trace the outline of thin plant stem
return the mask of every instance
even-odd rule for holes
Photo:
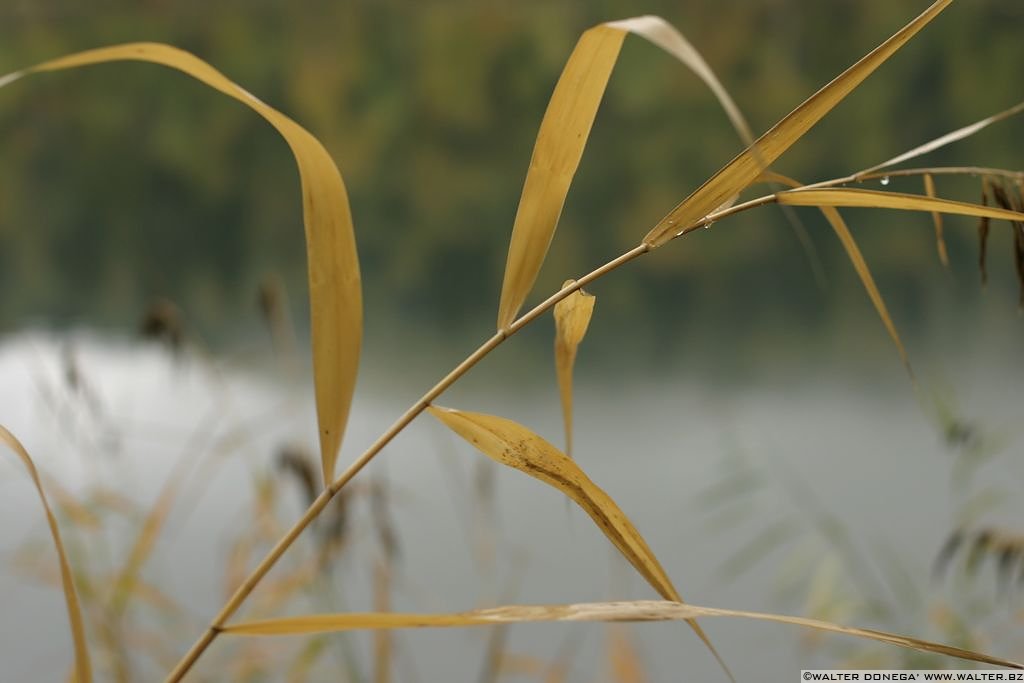
[[[507,339],[550,309],[557,303],[577,290],[650,251],[650,245],[641,244],[556,292],[505,328],[498,331],[429,390],[400,417],[358,458],[317,497],[298,521],[278,542],[236,590],[202,635],[173,669],[166,679],[166,683],[176,683],[182,679],[218,635],[227,620],[231,618],[263,578],[309,524],[316,518],[339,491],[394,438],[403,430],[439,396],[480,361]]]
[[[166,683],[176,683],[182,679],[223,629],[225,624],[237,611],[263,578],[310,523],[316,518],[339,491],[438,397],[507,339],[545,313],[557,303],[579,289],[650,251],[653,246],[642,243],[559,290],[510,324],[497,332],[445,376],[408,409],[312,502],[304,514],[278,542],[240,585],[198,640],[191,647],[166,678]],[[875,172],[871,168],[846,176],[807,185],[800,189],[824,188],[867,181],[877,178],[931,174],[994,175],[1020,179],[1024,173],[979,167],[934,167]],[[778,195],[774,193],[749,200],[710,214],[694,224],[684,228],[677,233],[679,237],[733,215],[776,202]]]

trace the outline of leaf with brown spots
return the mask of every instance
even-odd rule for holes
[[[611,497],[591,480],[575,462],[545,440],[516,422],[500,417],[433,406],[427,408],[432,415],[491,459],[525,473],[559,490],[586,512],[618,550],[664,599],[682,603],[682,599],[656,557],[636,528]],[[697,622],[691,619],[688,622],[728,673],[728,669]]]

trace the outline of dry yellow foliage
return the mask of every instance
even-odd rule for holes
[[[346,189],[339,170],[320,142],[296,122],[263,102],[202,60],[183,50],[159,43],[129,43],[75,53],[0,77],[0,88],[30,74],[67,69],[116,61],[140,61],[162,65],[182,72],[251,108],[271,124],[287,142],[296,160],[301,180],[307,252],[314,378],[323,474],[326,484],[332,479],[354,392],[362,335],[362,306],[361,283],[352,219]]]
[[[50,507],[37,470],[31,457],[19,440],[5,428],[0,425],[0,440],[20,458],[33,481],[46,515],[49,528],[59,560],[62,586],[69,618],[75,653],[75,668],[71,678],[79,683],[90,683],[92,679],[92,672],[83,620],[73,577],[56,520]]]
[[[554,306],[554,315],[556,327],[555,340],[555,352],[556,374],[561,398],[566,444],[566,455],[572,458],[573,424],[573,370],[578,346],[585,336],[597,297],[578,289]],[[572,279],[562,284],[562,289],[576,283]]]
[[[937,0],[924,12],[808,99],[759,138],[755,143],[720,170],[660,221],[644,238],[644,242],[653,247],[661,246],[729,201],[731,197],[749,186],[768,166],[772,164],[883,63],[950,4],[951,0]]]

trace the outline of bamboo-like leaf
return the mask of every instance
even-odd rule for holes
[[[665,600],[682,601],[681,597],[643,537],[611,497],[591,480],[576,463],[548,442],[516,422],[500,417],[431,406],[427,409],[440,421],[495,461],[523,472],[557,489],[570,498],[586,512],[619,551]],[[689,624],[728,673],[728,668],[695,620],[688,620]]]
[[[352,221],[346,189],[338,168],[320,142],[296,122],[258,99],[194,55],[171,46],[155,43],[128,43],[76,53],[0,77],[0,88],[32,73],[61,70],[115,61],[139,61],[159,64],[185,73],[208,86],[248,106],[270,123],[288,143],[297,163],[302,189],[310,297],[314,376],[323,476],[330,483],[346,425],[355,386],[362,334],[361,282]]]
[[[844,248],[889,335],[896,346],[902,362],[913,378],[908,356],[884,301],[876,285],[866,262],[846,223],[836,208],[832,206],[817,206],[832,227]],[[803,186],[796,180],[774,172],[766,172],[760,177],[764,180],[798,188]],[[786,192],[778,195],[790,194]]]
[[[808,99],[763,135],[751,146],[719,171],[661,220],[644,238],[644,242],[653,247],[661,246],[726,202],[730,197],[748,187],[766,167],[772,164],[885,61],[950,4],[951,0],[937,0],[929,8],[899,31]]]
[[[1013,116],[1024,111],[1024,101],[1010,108],[969,125],[946,134],[859,173],[858,175],[863,175],[896,165],[931,152],[952,143],[969,137],[993,124]]]
[[[776,194],[776,200],[780,203],[795,206],[864,208],[874,208],[933,212],[1017,221],[1024,221],[1024,214],[1013,210],[909,194],[858,189],[839,188],[801,190],[800,189],[781,192]]]
[[[941,213],[933,210],[932,217],[935,231],[936,245],[940,261],[944,267],[949,267],[948,254],[943,233],[943,221]],[[937,197],[933,178],[931,174],[925,174],[923,178],[926,196],[933,199]]]
[[[553,312],[556,324],[555,343],[555,354],[556,372],[560,393],[565,431],[566,455],[572,457],[573,424],[573,369],[578,347],[586,333],[596,300],[594,296],[579,289],[557,303]],[[563,289],[575,283],[572,279],[562,284]]]
[[[0,440],[21,459],[31,478],[37,491],[45,512],[49,528],[58,557],[62,584],[75,652],[75,667],[72,679],[82,683],[90,683],[92,679],[92,672],[83,620],[73,576],[56,520],[51,510],[37,470],[31,457],[20,441],[4,427],[0,425]]]
[[[623,30],[644,38],[674,57],[687,67],[703,81],[717,99],[744,144],[749,145],[753,142],[753,134],[747,121],[732,98],[702,56],[685,37],[677,29],[660,17],[651,15],[647,15],[624,20],[609,22],[607,26]]]
[[[681,600],[678,593],[657,559],[637,530],[610,496],[591,481],[578,465],[545,440],[516,422],[496,416],[433,406],[427,408],[433,416],[495,461],[523,472],[554,487],[572,499],[587,513],[624,556],[660,595],[670,600]]]
[[[511,324],[533,286],[551,242],[572,181],[578,167],[600,103],[626,34],[631,33],[642,37],[669,53],[693,71],[713,91],[746,145],[753,139],[749,127],[733,101],[704,60],[683,35],[661,18],[654,16],[641,16],[600,25],[584,32],[566,63],[550,100],[538,133],[512,231],[498,312],[498,330]]]
[[[554,605],[512,605],[448,614],[359,613],[310,615],[239,623],[223,627],[223,632],[237,635],[268,636],[367,629],[460,627],[532,622],[639,622],[695,619],[699,617],[729,617],[782,623],[872,640],[914,650],[939,654],[960,659],[1016,669],[1024,669],[1024,664],[978,652],[878,630],[844,626],[820,620],[768,613],[704,607],[675,602],[639,600],[639,601],[589,603]]]

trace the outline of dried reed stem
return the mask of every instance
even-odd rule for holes
[[[304,514],[278,542],[240,585],[206,630],[168,675],[165,683],[178,683],[220,633],[227,620],[231,618],[267,573],[304,530],[322,511],[338,492],[396,436],[403,430],[439,396],[504,341],[550,309],[557,303],[579,289],[648,252],[651,247],[646,244],[641,244],[556,292],[505,328],[497,332],[428,391],[386,430],[380,437],[314,500]]]
[[[316,498],[303,515],[269,552],[241,584],[204,632],[166,678],[166,683],[178,683],[221,632],[227,620],[231,618],[267,573],[304,530],[321,512],[339,491],[353,478],[393,439],[447,389],[507,339],[550,309],[572,293],[650,251],[653,247],[643,243],[561,289],[491,337],[436,384],[408,409],[361,455]],[[847,176],[805,186],[800,189],[826,188],[878,178],[929,174],[995,175],[1020,179],[1024,174],[1005,170],[974,167],[937,167],[924,169],[907,169],[875,172],[870,169]],[[778,198],[774,192],[709,214],[696,223],[682,228],[674,237],[679,237],[717,221],[748,210],[776,202]]]

